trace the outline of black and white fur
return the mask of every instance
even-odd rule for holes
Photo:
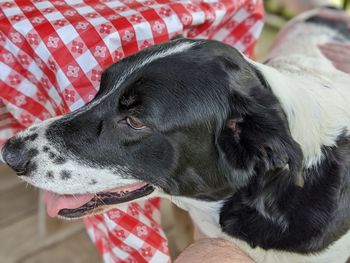
[[[151,184],[157,189],[151,196],[165,196],[188,211],[201,231],[211,237],[222,237],[236,243],[257,262],[275,263],[292,262],[346,262],[350,254],[350,76],[337,70],[320,52],[317,45],[333,40],[343,41],[350,40],[350,33],[340,24],[330,27],[328,21],[310,13],[291,21],[279,35],[266,65],[250,61],[233,48],[215,41],[178,39],[147,49],[124,59],[108,68],[103,74],[100,91],[92,102],[73,113],[43,122],[9,140],[3,150],[4,159],[20,173],[22,179],[38,187],[61,194],[94,193],[141,181]],[[146,127],[134,130],[125,120],[128,116],[137,117]]]

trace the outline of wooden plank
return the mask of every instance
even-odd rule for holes
[[[13,223],[25,217],[28,213],[32,213],[36,211],[38,202],[38,192],[35,188],[27,189],[23,183],[19,185],[15,185],[12,187],[2,191],[0,191],[0,227],[8,225]]]
[[[194,230],[192,222],[187,212],[179,208],[172,203],[168,200],[162,198],[161,205],[161,213],[162,215],[161,220],[161,224],[166,236],[167,235],[171,259],[175,259],[183,250],[183,249],[193,242],[193,237]]]
[[[23,184],[23,181],[20,180],[14,172],[13,170],[12,170],[6,165],[0,163],[0,175],[1,181],[0,188],[0,192],[11,188],[17,185]]]
[[[263,62],[266,60],[269,49],[270,50],[272,42],[273,42],[278,31],[277,29],[271,26],[265,24],[263,32],[261,36],[258,40],[255,50],[255,54],[257,61]]]
[[[0,236],[2,240],[0,248],[0,256],[1,262],[19,262],[17,261],[24,258],[28,255],[32,255],[43,249],[53,245],[56,243],[61,241],[76,233],[80,232],[84,227],[81,221],[61,221],[53,220],[53,224],[49,223],[48,234],[44,237],[39,235],[38,226],[38,215],[35,213],[26,217],[19,221],[12,224],[7,227],[0,228]]]
[[[85,230],[80,232],[51,247],[42,250],[37,253],[26,257],[19,260],[18,263],[60,263],[64,262],[75,263],[97,263],[102,262],[102,258],[98,254],[96,249],[90,240]]]

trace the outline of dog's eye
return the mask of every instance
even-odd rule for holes
[[[126,120],[127,124],[132,128],[138,130],[146,128],[146,126],[138,119],[134,117],[127,117]]]

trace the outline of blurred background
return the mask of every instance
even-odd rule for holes
[[[83,262],[102,262],[94,246],[89,239],[82,222],[78,221],[71,222],[48,218],[37,190],[24,184],[17,177],[8,167],[0,163],[0,262],[29,263],[51,262],[49,263],[68,262],[78,263]],[[279,29],[292,17],[296,14],[311,7],[316,1],[298,0],[291,1],[275,0],[264,0],[266,11],[266,21],[263,33],[258,42],[255,53],[257,61],[263,61],[271,43]],[[187,214],[164,200],[162,206],[162,225],[169,239],[171,253],[173,258],[193,240],[193,228]],[[332,2],[340,7],[344,5],[344,1],[336,0]]]

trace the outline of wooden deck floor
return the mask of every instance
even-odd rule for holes
[[[38,190],[23,183],[17,177],[6,165],[0,165],[0,263],[48,263],[60,263],[64,262],[71,263],[96,263],[103,262],[89,238],[81,221],[66,221],[57,219],[53,219],[48,217],[44,218],[46,225],[45,231],[39,227],[40,219],[38,215],[39,203]],[[172,257],[176,257],[192,240],[192,225],[186,213],[174,208],[169,202],[162,202],[162,222],[163,228],[169,239],[169,245]]]
[[[41,233],[38,222],[38,192],[36,189],[27,187],[6,166],[0,164],[0,176],[1,180],[0,189],[0,262],[12,263],[38,263],[42,262],[59,263],[63,262],[88,263],[102,262],[95,248],[89,239],[84,229],[82,222],[68,222],[54,219],[46,218],[47,228],[46,233]]]

